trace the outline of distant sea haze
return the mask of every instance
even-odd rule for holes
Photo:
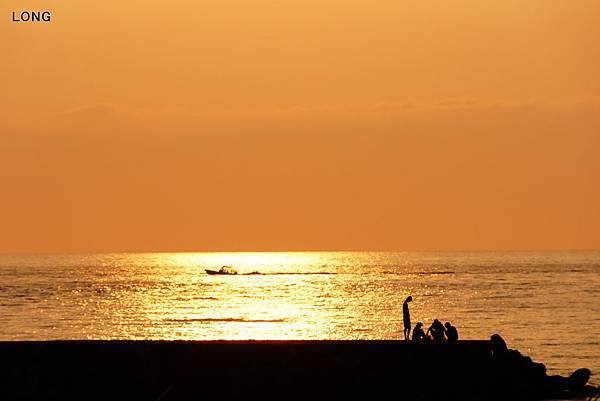
[[[402,301],[410,294],[415,299],[410,305],[412,325],[421,320],[426,329],[434,318],[454,323],[462,339],[484,339],[495,333],[501,334],[511,346],[547,365],[550,373],[569,373],[575,368],[588,367],[597,375],[600,371],[600,294],[600,251],[584,252],[397,253],[369,252],[219,253],[99,254],[73,255],[0,255],[0,340],[105,339],[400,339],[402,335]],[[229,264],[238,270],[239,275],[211,276],[204,271]]]

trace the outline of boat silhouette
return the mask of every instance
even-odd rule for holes
[[[205,269],[206,273],[210,275],[237,275],[238,273],[233,267],[229,266],[223,266],[218,270]]]

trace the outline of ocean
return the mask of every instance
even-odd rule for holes
[[[590,367],[594,383],[600,372],[600,251],[583,252],[454,252],[450,253],[322,252],[258,253],[142,253],[59,255],[0,255],[0,340],[111,339],[156,339],[179,340],[250,339],[402,339],[402,303],[409,294],[414,299],[410,306],[412,324],[421,321],[427,329],[434,317],[457,326],[461,339],[485,339],[498,332],[510,346],[546,365],[550,374],[567,374],[580,367]],[[205,269],[217,269],[227,264],[237,269],[239,275],[213,276],[206,274]]]

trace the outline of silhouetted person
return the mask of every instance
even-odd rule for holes
[[[447,341],[450,343],[456,343],[458,340],[458,334],[457,330],[455,326],[452,326],[450,322],[446,322],[445,324]]]
[[[423,330],[423,326],[421,322],[418,322],[415,327],[412,334],[412,341],[415,342],[421,342],[426,340],[426,336],[424,331]]]
[[[408,296],[404,302],[403,305],[403,315],[404,333],[404,337],[405,341],[408,341],[410,334],[411,328],[410,315],[408,303],[412,301],[412,296]]]
[[[443,342],[445,338],[445,329],[442,323],[437,319],[435,319],[432,324],[428,329],[426,334],[431,334],[433,341],[438,342]]]

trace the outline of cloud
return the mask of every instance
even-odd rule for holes
[[[193,128],[206,123],[215,123],[253,121],[293,121],[297,120],[316,121],[373,121],[383,119],[429,118],[433,119],[451,114],[482,114],[523,111],[541,111],[553,113],[596,112],[600,110],[600,98],[570,99],[537,99],[503,100],[467,98],[447,98],[428,101],[411,100],[365,103],[296,105],[284,107],[223,108],[218,109],[183,107],[147,108],[109,103],[99,103],[70,108],[59,112],[24,116],[15,115],[0,122],[4,127],[25,129],[30,128],[43,129],[48,126],[85,127],[91,129],[114,129],[136,127],[171,128],[175,129],[183,127]]]
[[[207,118],[309,118],[313,117],[320,118],[360,117],[400,115],[423,112],[438,111],[512,109],[527,108],[567,108],[596,109],[600,107],[600,99],[564,99],[556,100],[534,99],[512,100],[492,100],[469,98],[448,98],[430,101],[407,100],[401,101],[366,103],[296,105],[287,107],[237,108],[217,110],[185,108],[165,110],[155,110],[149,113],[155,115],[187,115],[192,117]]]
[[[108,103],[100,103],[98,104],[93,104],[80,106],[57,112],[51,114],[58,116],[74,117],[81,116],[111,116],[121,114],[126,112],[124,107],[121,107],[117,105]]]

